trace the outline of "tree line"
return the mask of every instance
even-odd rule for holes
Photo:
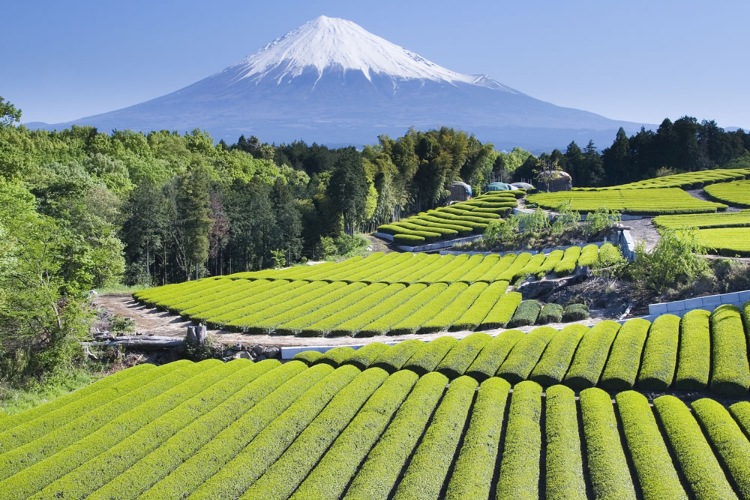
[[[657,132],[643,131],[629,138],[620,130],[612,146],[600,153],[591,142],[583,151],[573,142],[564,153],[557,150],[537,156],[519,149],[504,153],[466,133],[446,127],[427,131],[410,130],[397,139],[385,136],[359,150],[352,147],[334,148],[300,141],[281,145],[264,143],[255,137],[240,137],[236,143],[216,142],[206,133],[198,130],[185,134],[167,131],[138,132],[117,130],[107,134],[92,127],[75,126],[61,131],[30,130],[17,124],[21,112],[0,97],[0,253],[0,379],[45,372],[80,355],[76,340],[87,335],[90,319],[86,295],[88,291],[116,283],[154,285],[322,259],[350,251],[360,241],[355,234],[408,215],[435,207],[447,201],[451,182],[461,179],[480,191],[489,181],[531,178],[536,170],[554,164],[570,171],[576,185],[598,185],[644,178],[663,168],[700,169],[733,161],[750,151],[750,141],[744,131],[726,132],[712,124],[685,118],[672,124],[665,121]]]

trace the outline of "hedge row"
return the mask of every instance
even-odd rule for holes
[[[417,351],[425,345],[423,341],[414,339],[410,339],[405,341],[400,342],[394,346],[384,350],[373,362],[372,366],[382,368],[391,373],[401,369]]]
[[[476,299],[471,305],[448,329],[452,331],[469,330],[476,330],[505,293],[507,289],[508,283],[504,281],[497,281],[491,283]]]
[[[340,498],[351,479],[355,475],[360,464],[384,431],[398,409],[418,380],[418,376],[410,371],[402,371],[390,376],[372,396],[342,433],[337,438],[322,458],[291,497],[301,499],[316,498]]]
[[[555,385],[547,389],[546,393],[545,410],[546,459],[545,464],[546,477],[545,488],[546,498],[552,500],[567,500],[586,499],[586,483],[584,475],[582,451],[575,394],[571,389],[561,385]]]
[[[450,307],[457,297],[467,289],[469,285],[465,283],[457,282],[446,287],[438,296],[433,298],[429,303],[403,318],[390,329],[389,333],[393,335],[409,334],[413,334],[419,331],[425,331],[424,328],[436,315]]]
[[[339,368],[329,376],[323,379],[283,413],[271,422],[243,448],[236,455],[230,451],[228,461],[209,478],[195,489],[191,495],[194,498],[211,498],[235,496],[243,492],[263,474],[311,424],[337,396],[344,393],[351,394],[353,388],[361,386],[353,381],[360,377],[360,370],[350,365]],[[176,491],[169,494],[176,497]],[[369,383],[369,375],[364,379]]]
[[[627,448],[635,469],[642,493],[644,498],[680,498],[687,499],[688,497],[682,486],[676,470],[672,465],[672,460],[647,398],[641,394],[631,391],[617,393],[616,401],[624,436],[627,444]]]
[[[728,228],[716,228],[698,229],[696,232],[698,239],[709,252],[730,257],[745,257],[750,256],[750,232],[747,228],[741,227],[732,227]]]
[[[451,380],[463,375],[478,355],[492,338],[492,337],[484,333],[476,332],[462,339],[452,347],[446,356],[436,366],[435,370],[447,376]]]
[[[612,391],[623,391],[634,387],[640,366],[640,361],[642,357],[642,353],[651,324],[648,320],[636,318],[628,321],[620,328],[614,341],[609,358],[601,377],[601,388]]]
[[[712,198],[728,204],[744,207],[750,207],[750,181],[745,180],[741,181],[710,185],[703,190]]]
[[[481,382],[486,379],[494,376],[517,342],[527,335],[519,330],[507,330],[492,338],[484,347],[466,371],[467,375],[471,376]]]
[[[462,291],[451,304],[450,306],[439,311],[436,314],[432,319],[426,321],[419,329],[419,333],[430,333],[440,331],[447,328],[449,329],[471,306],[483,292],[487,289],[489,285],[483,282],[477,282]]]
[[[614,187],[615,189],[634,188],[669,187],[677,187],[685,189],[696,188],[702,187],[709,184],[747,178],[750,176],[750,169],[744,168],[738,168],[736,169],[713,169],[681,173],[634,182]],[[597,188],[600,189],[613,189],[611,188]]]
[[[505,328],[512,318],[517,308],[522,301],[522,294],[519,292],[508,292],[500,296],[500,297],[478,326],[477,330],[485,330],[501,328]]]
[[[290,362],[276,368],[277,363],[268,360],[257,364],[256,370],[265,372],[251,382],[237,390],[226,401],[212,409],[171,437],[159,447],[133,465],[125,472],[96,491],[88,498],[138,498],[142,493],[162,479],[201,450],[203,446],[211,446],[212,440],[240,419],[247,419],[250,413],[268,410],[269,416],[277,416],[272,410],[269,395],[284,401],[284,392],[298,395],[300,391],[323,376],[331,368],[307,370],[301,362]]]
[[[336,336],[355,335],[363,328],[382,316],[393,310],[428,287],[424,284],[414,284],[400,290],[386,299],[376,303],[371,297],[358,305],[359,314],[351,316],[331,330],[331,335]]]
[[[415,451],[401,481],[394,494],[394,499],[431,498],[439,498],[464,429],[464,424],[474,399],[477,383],[473,378],[465,376],[452,381],[418,447]]]
[[[301,372],[273,391],[270,397],[265,398],[214,437],[147,490],[141,498],[156,500],[166,498],[185,497],[218,472],[257,437],[263,434],[265,440],[270,440],[271,433],[264,431],[278,418],[283,417],[283,421],[289,425],[289,429],[299,429],[316,414],[336,393],[360,372],[355,368],[348,367],[335,370],[328,365],[319,365]]]
[[[694,414],[728,472],[741,498],[750,498],[750,443],[740,427],[723,405],[711,399],[703,398],[692,403],[691,406]]]
[[[723,305],[715,310],[710,318],[711,328],[711,351],[712,367],[710,383],[711,390],[720,394],[731,395],[744,395],[750,387],[750,368],[748,361],[747,341],[739,308],[735,306]]]
[[[497,459],[505,411],[510,385],[502,379],[493,377],[483,382],[480,386],[471,413],[471,419],[463,440],[445,495],[446,499],[489,498],[490,491]]]
[[[82,415],[56,428],[38,436],[28,436],[16,444],[12,441],[8,442],[9,447],[3,447],[4,454],[0,456],[0,479],[4,479],[28,468],[106,426],[123,414],[155,397],[189,379],[202,371],[205,365],[198,366],[198,364],[186,361],[168,365],[164,369],[164,375],[149,383],[141,380],[140,387],[108,401],[100,406],[94,411]]]
[[[130,467],[150,453],[158,449],[166,440],[171,438],[195,421],[201,418],[211,409],[221,405],[233,394],[236,387],[244,387],[266,372],[280,365],[278,361],[254,364],[246,360],[236,360],[225,364],[227,375],[161,416],[150,421],[135,432],[124,437],[120,436],[114,446],[110,446],[93,460],[82,463],[86,457],[76,456],[82,465],[56,481],[50,484],[40,492],[41,496],[87,497],[106,483],[117,478]],[[89,452],[91,447],[85,441],[80,442]],[[69,456],[62,459],[70,464],[71,460]],[[201,386],[194,385],[197,391]]]
[[[590,244],[585,246],[581,250],[581,254],[578,260],[578,265],[582,267],[589,267],[594,265],[598,261],[599,247],[595,244]]]
[[[716,214],[694,214],[680,215],[660,216],[653,219],[654,225],[659,229],[669,229],[704,228],[741,227],[746,227],[750,226],[750,210],[743,210],[736,212],[731,212]]]
[[[583,336],[569,369],[564,379],[564,383],[577,390],[596,386],[602,373],[609,354],[610,348],[620,327],[618,323],[611,321],[603,321],[592,327],[588,333]]]
[[[588,388],[580,392],[581,413],[586,446],[587,466],[594,495],[598,498],[636,499],[636,492],[621,441],[616,418],[610,396],[603,390],[596,388]]]
[[[432,301],[438,298],[449,286],[444,283],[435,283],[425,287],[423,290],[411,297],[403,303],[379,317],[362,328],[356,335],[359,336],[373,336],[377,335],[406,333],[406,331],[392,330],[395,325],[422,309],[427,309],[427,311],[433,311]],[[411,287],[418,287],[419,283]]]
[[[27,412],[10,416],[1,422],[5,428],[0,435],[0,452],[4,452],[40,438],[73,420],[83,416],[118,398],[126,395],[168,374],[180,366],[164,366],[157,368],[153,365],[143,364],[117,373],[85,388],[53,401],[44,407],[50,406],[48,411],[42,412],[39,406]],[[183,361],[180,365],[187,365],[188,361]],[[20,417],[28,415],[28,419]]]
[[[667,390],[672,384],[674,377],[677,360],[680,331],[680,317],[670,314],[665,314],[656,318],[652,324],[645,345],[638,380],[638,384],[642,389],[663,392]]]
[[[705,438],[703,432],[686,405],[676,397],[667,395],[654,399],[654,406],[671,449],[678,462],[683,476],[691,489],[691,493],[698,498],[737,498],[724,473],[714,453]]]
[[[539,499],[539,485],[542,438],[541,434],[542,390],[541,386],[531,381],[525,381],[515,385],[511,400],[499,478],[497,485],[497,498],[532,499]]]
[[[403,367],[403,369],[414,371],[420,376],[433,371],[448,353],[458,342],[457,338],[446,336],[442,336],[426,344],[413,355]]]
[[[578,212],[593,212],[602,207],[634,215],[654,215],[688,213],[702,213],[713,212],[726,209],[728,205],[701,200],[693,197],[681,189],[677,188],[656,188],[654,189],[606,189],[586,191],[580,190],[529,195],[526,200],[530,203],[553,210],[565,205]]]
[[[358,473],[352,481],[346,493],[346,498],[359,499],[388,498],[392,491],[408,459],[427,426],[430,419],[442,396],[448,380],[445,376],[436,372],[432,372],[420,378],[413,390],[401,407],[381,438],[368,454]]]
[[[555,303],[545,303],[542,307],[537,318],[535,323],[541,325],[551,323],[559,323],[562,321],[564,310],[563,306]]]
[[[577,303],[573,303],[566,306],[563,311],[562,320],[563,322],[578,321],[583,320],[589,318],[589,311],[588,307],[584,304]]]
[[[528,378],[531,372],[537,364],[549,342],[555,337],[557,331],[550,327],[539,327],[528,333],[515,344],[512,350],[505,360],[499,368],[496,375],[501,377],[513,384],[517,383]]]
[[[711,366],[711,344],[710,321],[711,314],[707,311],[698,309],[690,311],[683,316],[680,325],[680,344],[675,382],[675,388],[679,390],[690,391],[705,390],[708,385]]]
[[[542,308],[541,304],[535,300],[524,300],[519,305],[508,324],[509,327],[513,328],[521,326],[527,326],[535,324]]]
[[[264,462],[265,456],[252,460],[251,468],[243,468],[241,473],[249,483],[256,476],[256,481],[250,485],[243,496],[250,498],[287,499],[305,479],[336,439],[361,411],[365,413],[369,410],[364,406],[371,397],[375,398],[375,404],[383,402],[382,395],[376,397],[377,391],[388,378],[388,373],[381,369],[373,368],[363,372],[337,394],[325,408],[304,430],[279,457],[272,461]],[[212,490],[203,498],[216,498]],[[202,494],[199,488],[195,496],[200,498]]]
[[[582,325],[575,324],[566,326],[563,330],[554,335],[544,350],[541,358],[531,372],[529,378],[534,381],[545,387],[561,383],[565,375],[571,364],[575,352],[583,336],[589,329]]]
[[[581,258],[582,248],[578,246],[573,246],[566,249],[562,259],[554,266],[554,273],[558,276],[566,276],[574,273],[575,269],[579,264],[579,259]]]
[[[235,364],[226,364],[215,359],[194,364],[182,370],[191,375],[170,388],[159,384],[153,385],[148,398],[137,405],[117,414],[109,414],[107,423],[97,428],[82,421],[78,426],[75,421],[41,439],[18,448],[2,456],[2,470],[5,480],[0,483],[0,491],[5,491],[9,498],[27,498],[87,461],[106,451],[150,422],[173,409],[194,395],[234,372],[242,366]],[[19,467],[11,477],[7,475],[14,467]],[[162,377],[159,381],[165,381],[166,377]]]

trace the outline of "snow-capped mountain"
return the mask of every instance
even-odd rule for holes
[[[72,123],[94,125],[101,129],[168,130],[188,131],[196,128],[208,130],[214,138],[235,142],[240,135],[254,135],[266,142],[290,142],[297,139],[334,145],[375,143],[381,133],[398,137],[411,127],[422,129],[448,126],[474,133],[480,140],[493,142],[498,147],[519,146],[534,150],[563,147],[573,140],[584,144],[591,138],[599,145],[609,145],[620,125],[631,131],[637,130],[641,124],[617,122],[589,112],[556,106],[533,98],[483,75],[466,75],[449,70],[367,31],[351,21],[321,16],[292,31],[241,61],[203,80],[170,94],[130,107],[78,120]]]

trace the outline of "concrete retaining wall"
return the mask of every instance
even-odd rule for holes
[[[682,316],[687,312],[696,309],[702,309],[712,311],[721,305],[728,304],[741,306],[750,300],[750,290],[737,292],[700,297],[678,301],[654,304],[649,304],[649,316],[656,316],[667,313]]]

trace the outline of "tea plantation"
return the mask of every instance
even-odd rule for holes
[[[476,332],[461,340],[444,336],[428,343],[412,340],[390,347],[380,344],[305,355],[284,365],[277,361],[181,361],[161,366],[141,365],[112,375],[84,389],[21,414],[0,419],[0,490],[5,498],[505,498],[750,498],[750,402],[746,401],[749,381],[746,328],[750,304],[741,309],[726,306],[713,313],[695,311],[681,320],[668,314],[653,321],[603,322],[590,329],[576,325],[559,332],[545,327],[529,332],[507,331],[495,337]],[[657,395],[668,388],[707,392],[686,402],[672,395]],[[652,400],[629,387],[657,391]],[[743,398],[734,403],[726,395]]]

